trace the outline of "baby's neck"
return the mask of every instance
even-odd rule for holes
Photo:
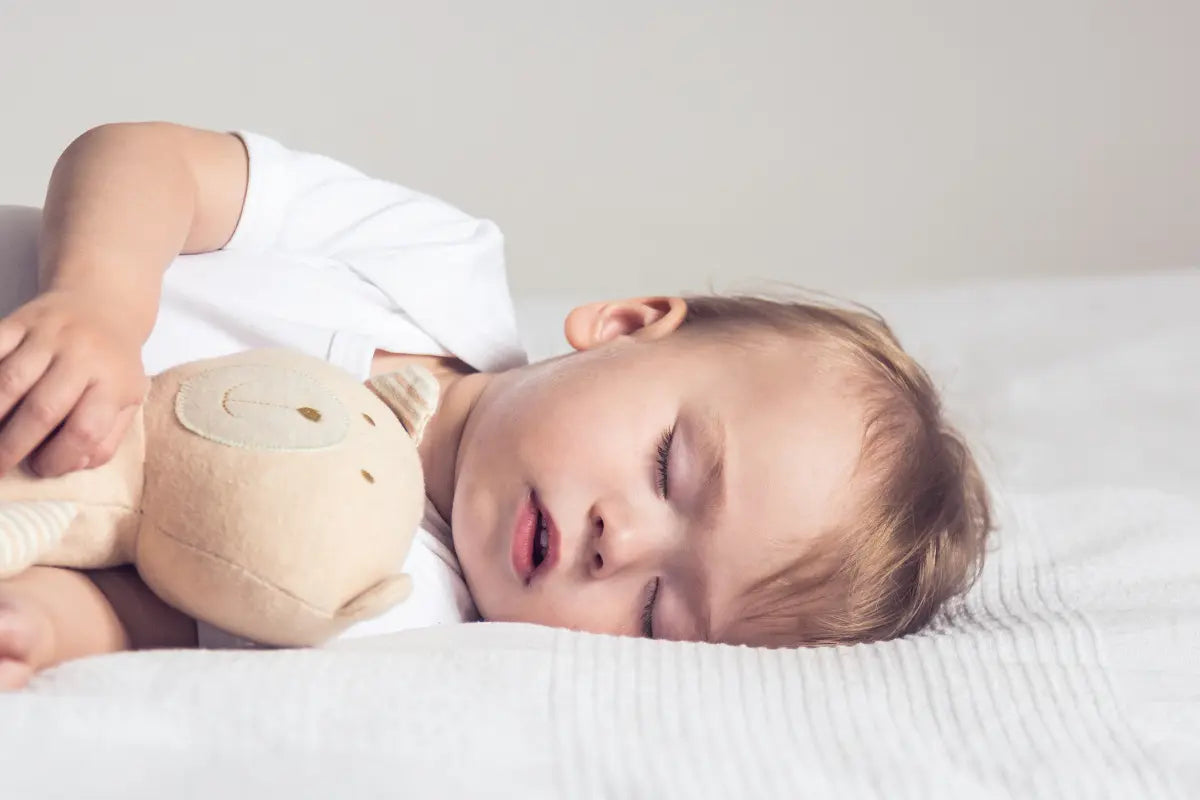
[[[429,422],[418,448],[425,480],[425,493],[439,514],[449,523],[451,516],[457,458],[465,426],[471,411],[491,376],[485,373],[477,373],[457,358],[394,353],[377,349],[372,360],[371,377],[395,371],[406,365],[418,365],[428,370],[438,382],[440,393],[437,412]]]
[[[405,366],[416,365],[428,369],[441,382],[443,373],[451,373],[459,375],[470,374],[474,370],[456,358],[445,356],[417,355],[391,352],[383,350],[376,350],[372,359],[370,377],[397,371]]]

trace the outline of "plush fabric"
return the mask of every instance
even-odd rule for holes
[[[380,396],[339,368],[295,351],[261,350],[179,366],[154,377],[146,401],[111,464],[49,480],[18,471],[0,481],[0,576],[37,563],[84,568],[134,562],[143,579],[164,600],[195,618],[260,643],[297,646],[322,643],[355,622],[377,615],[407,597],[412,583],[400,571],[424,507],[424,486],[415,444],[400,417],[416,430],[431,415],[437,386],[425,372],[422,387],[406,396],[396,375],[377,381],[387,391]],[[47,501],[72,503],[72,515],[61,513]],[[384,396],[405,396],[393,412]]]

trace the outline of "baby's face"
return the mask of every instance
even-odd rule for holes
[[[863,437],[863,411],[842,366],[817,345],[764,333],[737,344],[711,335],[677,332],[649,342],[622,337],[587,350],[496,376],[481,397],[468,422],[460,449],[451,522],[456,546],[472,594],[484,619],[530,622],[585,631],[686,640],[719,640],[738,613],[738,600],[749,586],[791,560],[822,533],[842,522],[853,506],[852,481]]]

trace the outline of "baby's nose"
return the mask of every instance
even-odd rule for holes
[[[667,536],[654,525],[644,522],[638,523],[628,517],[592,515],[592,534],[588,565],[590,574],[596,578],[610,577],[631,568],[653,568],[655,563],[663,558],[668,547]]]

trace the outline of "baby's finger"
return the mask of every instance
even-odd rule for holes
[[[15,351],[0,361],[0,418],[7,416],[17,404],[42,377],[53,359],[53,351],[25,339]]]
[[[31,458],[31,465],[35,473],[45,477],[61,475],[74,470],[98,467],[109,461],[122,439],[137,405],[118,411],[116,405],[100,394],[96,385],[86,390],[63,425]]]
[[[94,385],[86,388],[68,410],[65,420],[37,451],[30,460],[30,466],[37,475],[44,477],[55,477],[90,466],[99,466],[97,451],[108,438],[117,415],[117,407]]]
[[[140,408],[140,404],[128,406],[119,412],[114,419],[113,426],[106,440],[99,445],[93,453],[87,467],[92,468],[100,466],[111,460],[127,433],[133,417]]]
[[[54,364],[28,393],[0,431],[0,475],[14,468],[34,450],[62,421],[73,409],[86,387],[86,378],[77,371],[64,368],[61,364]],[[90,445],[98,443],[101,436]]]
[[[27,326],[21,322],[15,321],[11,316],[0,320],[0,359],[5,358],[17,348],[25,338],[28,332]]]
[[[25,687],[30,681],[33,675],[33,669],[25,662],[5,658],[0,655],[0,692],[17,690]]]

